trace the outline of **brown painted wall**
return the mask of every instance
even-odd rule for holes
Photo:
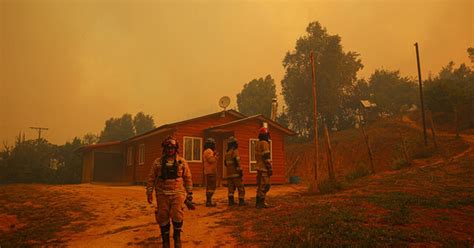
[[[83,161],[82,159],[83,164],[82,181],[82,183],[90,183],[92,180],[93,162],[93,151],[88,151],[83,153]]]
[[[250,143],[250,139],[258,139],[258,132],[262,125],[262,124],[255,120],[246,122],[234,127],[235,129],[235,136],[238,140],[239,144],[239,152],[241,160],[241,165],[244,171],[244,184],[256,184],[256,177],[257,173],[251,173],[249,168],[250,160],[250,155],[249,151]],[[270,182],[280,184],[288,182],[285,177],[285,166],[284,143],[283,139],[284,135],[281,131],[274,129],[270,125],[269,129],[272,142],[273,175]]]
[[[173,132],[158,134],[125,144],[123,148],[124,160],[124,181],[141,183],[146,181],[151,165],[155,159],[161,156],[161,143],[165,137],[171,134],[178,140],[181,155],[183,156],[184,137],[197,137],[202,138],[202,148],[206,138],[203,130],[213,126],[223,124],[238,119],[232,115],[227,115],[224,117],[214,116],[198,119],[191,122],[185,123],[175,126],[175,131]],[[249,173],[249,139],[257,139],[259,129],[262,125],[261,121],[255,119],[240,123],[225,129],[234,130],[234,135],[239,141],[239,149],[242,165],[244,169],[244,183],[249,184],[256,184],[256,173]],[[285,177],[284,133],[270,126],[272,142],[272,154],[274,173],[272,179],[272,183],[284,183],[288,180]],[[217,142],[216,148],[220,155],[218,163],[218,184],[225,184],[223,172],[223,155],[225,152],[223,149],[223,139],[227,138],[231,134],[221,135],[213,135]],[[201,162],[188,162],[193,176],[193,183],[197,185],[203,185],[202,153],[201,156]],[[145,144],[145,163],[142,165],[138,165],[139,147],[141,143]],[[133,166],[126,166],[127,147],[133,146]]]
[[[133,155],[134,161],[132,166],[126,166],[126,178],[131,181],[141,183],[146,182],[146,180],[152,164],[156,158],[160,157],[162,152],[161,144],[165,137],[172,133],[161,133],[163,134],[158,134],[135,141],[127,144],[125,150],[125,155],[126,153],[127,147],[132,146],[133,148]],[[139,145],[143,143],[145,147],[144,154],[144,164],[139,165]],[[125,161],[126,164],[126,158]]]
[[[183,153],[184,138],[185,136],[194,137],[199,137],[203,139],[201,144],[203,149],[204,142],[206,137],[203,131],[204,130],[213,126],[223,124],[232,121],[237,120],[237,118],[229,114],[224,117],[214,116],[197,120],[193,122],[178,126],[177,130],[174,134],[180,144],[181,148],[180,152]],[[193,183],[201,185],[203,184],[203,176],[202,153],[201,156],[201,162],[188,162],[193,178]],[[222,150],[222,144],[220,140],[216,139],[217,143],[216,148]],[[222,164],[222,151],[218,150],[220,154],[220,161],[217,163]],[[222,168],[223,167],[219,166],[218,173],[220,175],[222,175]]]
[[[105,147],[100,147],[92,150],[88,150],[83,153],[83,167],[82,182],[85,183],[89,183],[93,181],[94,175],[94,153],[97,152],[116,153],[124,155],[123,149],[123,145],[119,144],[116,145],[113,145]],[[121,174],[121,179],[120,179],[116,181],[127,182],[124,176],[126,172],[122,169],[121,169],[120,176]],[[121,168],[125,168],[123,163],[117,167]]]

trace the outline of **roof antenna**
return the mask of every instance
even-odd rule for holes
[[[221,97],[219,101],[219,106],[224,109],[223,110],[221,117],[225,117],[225,112],[227,107],[228,107],[230,103],[230,98],[228,96],[224,96],[222,97]]]

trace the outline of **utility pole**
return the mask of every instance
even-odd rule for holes
[[[41,134],[42,130],[49,130],[48,128],[40,127],[30,127],[30,129],[34,129],[38,131],[38,143],[41,138]]]
[[[315,77],[315,73],[314,56],[313,51],[311,51],[310,56],[311,60],[312,72],[312,90],[314,106],[314,113],[313,117],[314,129],[314,135],[315,155],[314,170],[315,170],[314,174],[314,178],[316,182],[318,178],[318,129],[317,115],[318,117],[317,104],[316,84]]]
[[[424,142],[425,146],[428,146],[426,129],[425,116],[424,106],[423,93],[422,84],[421,71],[420,67],[419,54],[418,44],[417,41],[414,45],[416,49],[417,66],[418,70],[419,89],[420,93],[421,110],[422,114],[423,132],[424,138]]]

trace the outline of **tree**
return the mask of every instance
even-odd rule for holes
[[[142,112],[140,112],[136,114],[133,120],[134,130],[135,128],[135,134],[138,135],[142,134],[155,128],[155,126],[153,118],[151,115],[146,115]]]
[[[82,178],[82,162],[81,158],[75,151],[84,144],[80,139],[76,137],[71,142],[67,142],[63,145],[58,147],[55,157],[59,161],[59,166],[56,173],[56,178],[55,183],[62,183],[60,184],[69,183],[80,183]]]
[[[2,178],[2,183],[49,183],[54,181],[55,177],[55,171],[50,166],[51,159],[57,151],[58,147],[50,143],[44,139],[34,140],[22,140],[20,136],[18,136],[14,147],[8,153],[10,154],[3,154],[5,159],[4,164],[4,170],[1,171],[0,178]]]
[[[337,35],[329,35],[319,22],[311,22],[306,29],[307,34],[296,41],[295,50],[287,53],[283,61],[283,65],[286,71],[285,75],[282,81],[282,91],[288,110],[288,117],[294,130],[301,135],[311,136],[313,131],[313,118],[310,117],[314,114],[313,105],[310,58],[310,52],[314,50],[315,58],[315,68],[317,87],[318,111],[325,120],[331,125],[339,114],[341,114],[339,110],[342,106],[345,91],[355,83],[357,72],[363,68],[359,55],[355,52],[344,52],[341,43],[341,38]]]
[[[470,58],[474,59],[474,48],[472,47],[471,47],[467,49],[468,54],[469,58]]]
[[[83,145],[88,145],[95,144],[99,142],[100,138],[97,134],[89,133],[88,133],[84,135],[82,141]]]
[[[371,95],[369,99],[376,103],[379,109],[384,112],[390,114],[397,114],[400,112],[400,108],[404,105],[410,106],[418,103],[418,92],[415,82],[406,77],[401,77],[399,71],[393,71],[381,69],[377,69],[369,78],[369,91]]]
[[[114,141],[118,141],[125,140],[135,135],[132,117],[133,116],[129,114],[125,114],[120,118],[111,118],[105,122],[105,127],[100,136],[100,142]]]
[[[458,116],[468,118],[469,124],[471,127],[474,123],[472,111],[474,113],[474,72],[464,64],[462,64],[456,69],[454,62],[450,62],[447,66],[443,67],[437,76],[433,79],[426,82],[426,100],[428,108],[433,111],[449,113],[455,113],[455,120],[457,127],[459,124],[457,118]]]
[[[249,116],[251,115],[262,114],[270,119],[271,113],[272,103],[272,99],[276,97],[276,87],[273,79],[270,74],[264,78],[254,79],[248,83],[244,85],[244,86],[241,92],[237,94],[237,102],[239,111],[243,114]]]
[[[434,79],[427,82],[426,85],[426,92],[427,104],[430,109],[434,111],[449,112],[453,112],[455,107],[461,105],[470,103],[474,97],[472,93],[474,82],[474,73],[465,64],[461,64],[458,69],[454,68],[454,62],[450,62],[447,66],[443,67],[439,73]]]

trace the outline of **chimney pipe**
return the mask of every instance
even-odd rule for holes
[[[269,118],[273,121],[276,121],[277,114],[277,110],[278,106],[277,100],[278,99],[274,98],[272,100],[271,114],[271,118]]]

